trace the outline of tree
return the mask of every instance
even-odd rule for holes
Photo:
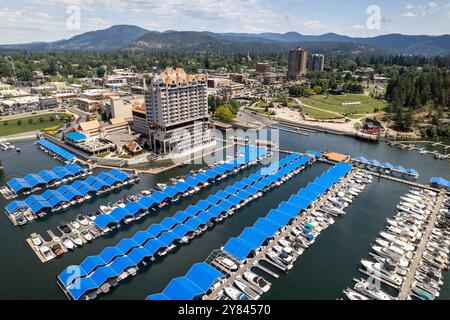
[[[314,90],[309,88],[305,90],[304,93],[305,96],[311,96],[315,94]]]
[[[31,118],[29,118],[28,121],[29,124],[33,124],[34,122],[35,121]]]
[[[229,107],[224,105],[220,107],[215,111],[214,116],[219,119],[226,122],[230,122],[229,123],[234,121],[234,116],[232,112]]]
[[[304,95],[305,87],[305,85],[294,85],[290,87],[289,88],[289,95],[295,97],[300,97]]]
[[[315,94],[321,94],[322,92],[322,87],[317,85],[312,88],[314,89],[312,89]]]
[[[106,72],[105,68],[101,66],[101,67],[98,68],[96,72],[96,74],[98,78],[102,78],[104,77]]]
[[[20,119],[18,120],[17,121],[17,125],[20,125],[18,126],[22,125],[22,120]]]
[[[37,120],[42,123],[44,122],[44,119],[41,117]]]

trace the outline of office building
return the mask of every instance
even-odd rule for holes
[[[313,54],[310,59],[310,63],[309,70],[315,72],[313,71],[318,71],[322,72],[324,68],[324,66],[325,56],[322,54]]]
[[[289,80],[297,80],[306,75],[307,73],[307,51],[301,48],[297,48],[290,50],[289,54],[288,63],[288,71],[287,75]]]

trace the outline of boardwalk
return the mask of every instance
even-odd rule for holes
[[[402,300],[406,300],[411,292],[411,287],[415,277],[415,275],[420,263],[433,229],[435,225],[435,222],[442,205],[445,196],[441,193],[436,203],[435,207],[433,211],[428,225],[425,231],[421,241],[417,249],[410,267],[408,272],[402,285],[397,299]]]

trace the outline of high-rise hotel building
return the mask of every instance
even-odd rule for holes
[[[154,151],[161,154],[166,155],[173,152],[184,153],[196,150],[203,145],[209,144],[213,141],[211,132],[208,127],[209,114],[206,87],[206,79],[205,75],[199,74],[188,75],[182,68],[167,68],[151,80],[148,90],[145,93],[145,97],[150,141]]]

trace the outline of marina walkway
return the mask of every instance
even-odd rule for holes
[[[425,250],[433,229],[435,226],[436,219],[440,209],[442,208],[442,204],[444,199],[444,195],[445,194],[441,193],[436,203],[429,222],[421,241],[417,249],[410,267],[408,273],[405,277],[405,279],[400,289],[399,294],[397,298],[399,300],[406,300],[411,293],[411,287],[414,280],[416,272],[422,259],[423,254]]]

